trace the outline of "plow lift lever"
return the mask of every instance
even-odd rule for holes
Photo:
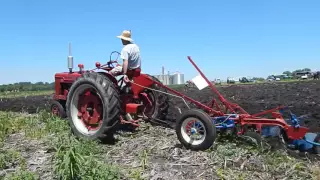
[[[233,113],[236,113],[235,109],[231,106],[231,103],[226,100],[214,86],[207,78],[202,72],[199,68],[194,62],[191,58],[192,57],[188,56],[188,59],[191,63],[196,69],[200,74],[205,81],[206,81],[208,85],[211,89],[213,92],[217,94],[219,99],[226,107],[228,109]],[[244,114],[248,114],[245,110],[240,107],[236,105],[236,109],[237,108]]]

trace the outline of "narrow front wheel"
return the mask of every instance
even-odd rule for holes
[[[59,101],[55,100],[53,100],[51,106],[51,112],[53,115],[63,119],[64,118],[66,118],[66,112],[64,106]]]

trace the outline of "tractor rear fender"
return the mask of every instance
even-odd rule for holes
[[[146,87],[151,88],[154,83],[153,79],[151,79],[148,75],[144,74],[140,74],[139,76],[133,78],[133,80],[135,84],[131,84],[131,88],[135,98],[139,98],[139,94],[144,92]],[[112,81],[117,86],[118,86],[118,82],[116,78],[110,74],[105,72],[98,72],[98,73],[103,75]]]
[[[140,74],[139,76],[133,78],[133,80],[135,84],[131,84],[131,88],[134,95],[134,98],[139,98],[139,94],[143,92],[144,92],[145,88],[146,87],[151,88],[154,83],[153,79],[151,79],[148,75],[144,74]]]
[[[116,78],[110,74],[105,72],[97,72],[102,75],[103,75],[113,82],[116,86],[118,86],[118,82]]]

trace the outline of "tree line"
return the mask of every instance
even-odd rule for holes
[[[304,69],[299,69],[292,71],[285,71],[280,75],[270,75],[266,78],[268,79],[274,77],[288,78],[292,78],[294,79],[299,77],[301,77],[297,74],[300,73],[306,72],[311,74],[312,73],[310,68],[302,68]],[[285,76],[287,77],[284,77]]]
[[[16,83],[10,84],[0,85],[0,92],[17,91],[36,91],[49,90],[53,90],[54,88],[54,82],[50,83],[46,82],[38,82],[34,83],[28,82],[18,82]]]
[[[284,71],[283,74],[286,74],[288,76],[296,76],[297,73],[306,72],[307,72],[311,73],[311,69],[309,68],[303,68],[305,69],[300,69],[290,72],[292,71]]]

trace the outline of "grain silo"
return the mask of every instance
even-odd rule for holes
[[[167,74],[163,75],[159,75],[162,77],[159,79],[164,85],[170,85],[170,79],[169,75],[165,75]]]
[[[170,83],[175,84],[184,84],[184,74],[180,73],[181,72],[176,72],[171,76],[172,82]]]
[[[162,67],[162,74],[160,75],[155,75],[156,78],[160,80],[159,81],[163,83],[165,85],[170,85],[170,75],[169,74],[165,74],[165,69],[166,68]]]

